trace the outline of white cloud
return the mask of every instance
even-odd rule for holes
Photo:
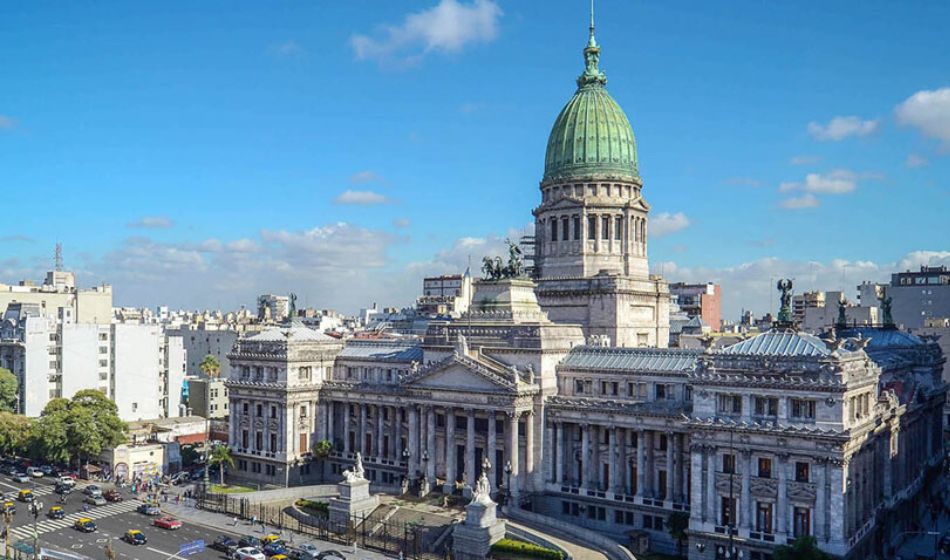
[[[350,176],[350,182],[353,184],[362,184],[370,182],[386,183],[386,180],[379,174],[371,170],[366,170],[357,172]]]
[[[281,43],[273,45],[270,50],[274,54],[281,57],[285,57],[289,58],[298,56],[304,53],[303,47],[293,39],[290,39]]]
[[[651,236],[659,237],[677,232],[686,228],[691,224],[685,213],[679,212],[672,214],[664,211],[649,219],[649,232]]]
[[[133,222],[128,223],[127,227],[133,228],[154,229],[167,229],[174,226],[174,222],[169,218],[165,216],[147,216]]]
[[[31,243],[35,242],[35,239],[29,236],[24,235],[20,234],[14,234],[12,235],[0,236],[0,242],[16,242]]]
[[[883,178],[880,174],[872,173],[866,173],[859,175],[853,171],[846,169],[837,169],[825,174],[815,173],[808,173],[803,182],[782,182],[779,186],[779,192],[802,190],[812,193],[833,194],[844,194],[852,192],[856,189],[860,178],[873,179],[879,179]]]
[[[15,120],[11,117],[4,115],[0,115],[0,130],[6,129],[7,130],[14,128],[15,124]]]
[[[381,194],[371,191],[346,190],[334,199],[334,203],[338,204],[355,205],[368,205],[385,204],[391,202],[387,197]]]
[[[812,165],[818,163],[822,159],[818,156],[810,155],[799,155],[791,158],[789,161],[790,164],[798,166],[801,165]]]
[[[856,116],[839,116],[834,118],[825,125],[815,122],[810,122],[807,127],[808,133],[814,138],[820,141],[839,141],[849,137],[862,137],[867,136],[875,132],[878,128],[880,124],[880,119],[868,120],[863,120]]]
[[[498,35],[498,21],[503,12],[493,0],[475,0],[470,3],[463,3],[456,0],[441,0],[439,4],[429,9],[407,15],[402,23],[383,25],[376,35],[354,34],[349,41],[358,60],[370,59],[382,62],[396,60],[406,63],[413,63],[432,52],[457,53],[470,44],[493,41]]]
[[[812,193],[806,193],[799,197],[791,197],[783,200],[779,203],[780,207],[787,209],[795,210],[813,208],[819,206],[819,200]]]
[[[918,154],[912,153],[907,156],[905,161],[905,165],[910,168],[918,168],[927,165],[928,161],[926,158]]]
[[[411,220],[408,218],[397,218],[392,221],[394,227],[401,228],[405,228],[411,226]]]
[[[780,278],[793,278],[795,294],[809,290],[844,290],[849,298],[856,298],[856,286],[863,281],[887,282],[892,272],[917,269],[922,265],[950,264],[950,251],[921,251],[910,252],[891,264],[862,260],[833,259],[827,262],[786,260],[773,257],[769,257],[725,267],[697,267],[683,266],[675,262],[658,262],[653,265],[654,270],[663,274],[668,281],[701,282],[711,281],[721,284],[723,297],[722,308],[724,318],[732,320],[737,319],[741,309],[752,309],[758,316],[769,310],[776,311],[777,303],[776,281]]]
[[[943,148],[950,148],[950,86],[935,90],[923,90],[916,93],[897,106],[895,111],[898,121],[902,124],[915,127],[925,136],[941,140]]]

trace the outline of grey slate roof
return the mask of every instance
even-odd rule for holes
[[[611,370],[678,372],[684,373],[694,368],[698,357],[703,354],[701,350],[672,349],[640,348],[610,348],[586,346],[579,346],[572,349],[566,358],[561,362],[560,367]]]
[[[255,335],[246,338],[246,340],[260,342],[289,341],[335,341],[337,339],[316,330],[300,325],[294,325],[287,327],[274,327],[268,328]]]
[[[388,362],[402,362],[407,363],[413,361],[422,362],[423,353],[421,346],[412,344],[386,341],[349,341],[339,355],[342,358]]]
[[[778,330],[774,329],[721,349],[722,354],[732,354],[770,356],[829,356],[831,352],[822,340],[813,335],[789,329]]]

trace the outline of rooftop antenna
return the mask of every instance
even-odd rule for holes
[[[61,241],[55,244],[54,259],[54,270],[58,272],[63,271],[64,265],[63,267],[62,245]]]

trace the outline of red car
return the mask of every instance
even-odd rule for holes
[[[165,516],[166,517],[161,517],[154,520],[153,525],[157,527],[165,529],[172,530],[180,529],[183,525],[182,521],[176,519],[171,517]]]
[[[124,499],[119,492],[115,490],[109,490],[102,495],[109,502],[120,502]]]

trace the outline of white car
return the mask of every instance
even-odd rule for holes
[[[17,472],[10,478],[14,481],[20,483],[25,483],[30,482],[30,477],[26,474],[21,472]]]
[[[101,488],[97,485],[89,485],[84,489],[84,493],[88,496],[93,497],[102,497],[102,492]]]
[[[67,476],[61,476],[57,479],[57,483],[66,486],[73,487],[76,485],[76,481],[72,478]]]
[[[28,467],[26,470],[26,474],[32,477],[37,478],[42,478],[44,475],[43,471],[38,468],[34,467]]]
[[[266,557],[260,549],[253,547],[244,547],[246,548],[241,548],[234,551],[231,557],[232,560],[266,560]]]

